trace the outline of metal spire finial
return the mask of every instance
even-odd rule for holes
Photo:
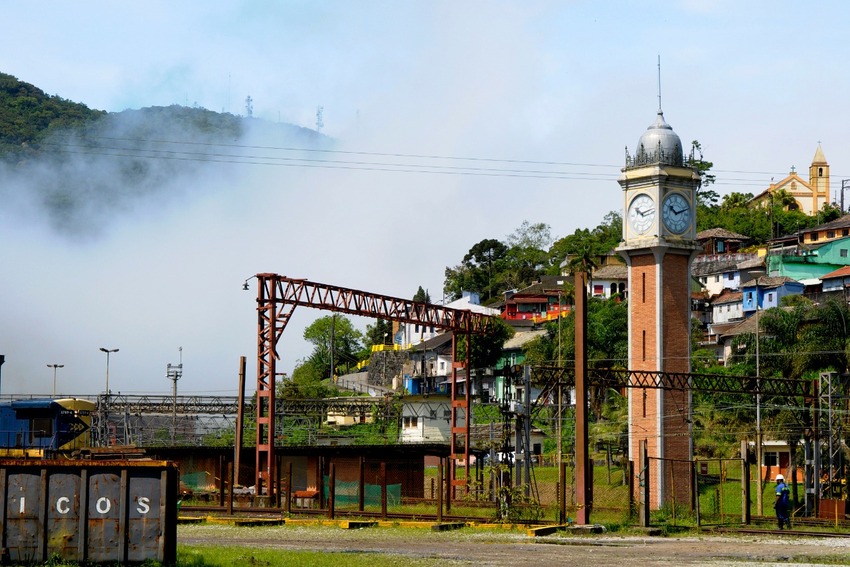
[[[658,111],[659,114],[663,114],[662,108],[661,85],[661,72],[660,53],[657,57],[658,77],[658,102],[659,106]]]

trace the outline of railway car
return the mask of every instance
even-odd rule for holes
[[[0,404],[0,457],[25,458],[50,458],[68,455],[77,450],[91,445],[91,420],[97,405],[91,401],[74,398],[63,398],[61,399],[36,399],[18,400]]]

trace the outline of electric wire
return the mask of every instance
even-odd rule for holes
[[[95,155],[113,157],[256,165],[424,174],[433,173],[457,175],[598,181],[612,181],[618,177],[621,165],[545,160],[532,160],[392,152],[378,152],[316,148],[238,144],[98,136],[87,136],[85,140],[100,140],[133,144],[157,144],[195,148],[224,148],[232,150],[262,150],[272,152],[297,152],[311,154],[389,158],[400,158],[431,161],[469,162],[479,164],[517,164],[535,166],[598,168],[614,170],[610,173],[597,173],[583,170],[573,171],[464,166],[423,163],[327,159],[315,159],[236,153],[175,150],[78,142],[68,138],[62,143],[48,141],[40,143],[55,153]],[[713,185],[727,185],[765,187],[768,182],[743,176],[715,179]],[[777,176],[775,172],[732,170],[712,170],[712,174],[732,174],[760,176]]]

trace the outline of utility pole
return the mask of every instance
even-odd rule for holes
[[[168,364],[167,367],[167,378],[173,380],[173,403],[172,420],[171,443],[173,447],[176,442],[177,418],[177,382],[182,375],[182,347],[179,347],[180,359],[180,363],[176,365]]]
[[[841,214],[843,215],[845,212],[845,205],[844,200],[845,190],[850,187],[850,179],[843,179],[841,182],[841,191],[840,200]]]

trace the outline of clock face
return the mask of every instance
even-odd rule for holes
[[[656,208],[654,202],[650,196],[646,194],[640,194],[632,200],[628,210],[628,221],[633,231],[639,234],[644,234],[652,227],[655,217]]]
[[[662,210],[662,218],[667,229],[676,234],[684,233],[690,226],[692,217],[691,206],[687,199],[682,195],[678,193],[670,193],[664,200]]]

